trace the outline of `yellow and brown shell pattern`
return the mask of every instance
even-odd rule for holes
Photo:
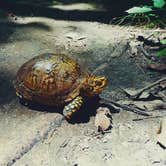
[[[63,105],[71,101],[75,98],[80,94],[80,89],[82,88],[83,84],[88,76],[88,73],[81,70],[80,65],[76,61],[69,57],[65,55],[61,54],[57,54],[47,53],[48,54],[43,54],[36,57],[30,60],[24,64],[22,66],[18,71],[14,85],[15,87],[17,96],[26,99],[30,101],[35,101],[46,105],[55,106]],[[82,104],[82,98],[78,97],[77,102],[72,104],[72,101],[66,109],[70,109],[68,107],[73,107],[74,104],[78,106]]]

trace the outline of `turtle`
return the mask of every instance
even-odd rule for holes
[[[14,87],[16,91],[16,95],[21,99],[28,101],[36,102],[42,104],[49,106],[63,106],[63,115],[68,119],[72,118],[73,113],[79,110],[82,105],[84,100],[90,97],[96,96],[100,94],[107,84],[107,79],[103,76],[96,76],[82,68],[80,64],[74,59],[71,56],[64,54],[48,53],[44,53],[33,58],[24,63],[18,70],[14,82]]]

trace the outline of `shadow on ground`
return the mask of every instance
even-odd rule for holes
[[[15,94],[13,86],[12,79],[13,75],[8,71],[5,72],[1,71],[0,72],[0,105],[7,104],[5,103],[10,103],[10,102],[15,96]]]
[[[34,22],[22,24],[13,22],[0,22],[0,43],[4,43],[8,41],[8,39],[10,36],[11,35],[16,31],[14,30],[18,30],[20,28],[34,28],[39,30],[50,31],[51,31],[51,30],[50,26],[47,25],[43,23],[39,22]]]
[[[87,123],[90,119],[91,116],[95,116],[96,115],[96,111],[98,107],[102,106],[106,106],[112,110],[113,110],[113,107],[110,108],[110,105],[105,104],[100,102],[101,99],[99,97],[95,97],[90,99],[86,101],[85,101],[80,110],[73,114],[72,117],[68,122],[72,124],[79,123]],[[24,106],[29,108],[33,110],[35,110],[41,112],[58,113],[62,114],[63,110],[63,107],[55,107],[43,105],[37,103],[25,101],[24,100],[20,100],[20,104],[24,105]]]
[[[67,0],[60,1],[46,0],[42,0],[36,1],[38,0],[21,1],[19,0],[15,1],[7,0],[9,1],[5,1],[1,2],[0,8],[4,9],[7,11],[13,12],[14,14],[22,16],[33,16],[44,17],[53,18],[57,20],[62,20],[83,21],[96,21],[104,23],[109,23],[112,18],[119,16],[125,13],[124,12],[124,11],[135,5],[145,4],[147,5],[151,2],[149,1],[137,1],[139,0],[132,1],[128,0],[126,1],[122,1],[118,0],[114,1],[104,0],[105,1],[98,0],[94,1],[86,0],[88,1],[74,0],[71,1]],[[57,8],[53,8],[47,7],[52,4],[56,4],[67,5],[75,4],[77,3],[88,3],[94,5],[98,5],[100,6],[104,9],[100,11],[92,10],[94,11],[84,10],[62,10]]]

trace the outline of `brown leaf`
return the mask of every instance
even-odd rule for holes
[[[153,70],[162,71],[166,70],[166,64],[160,63],[150,63],[152,64],[148,64],[147,67],[148,68]]]
[[[112,122],[112,118],[110,110],[106,107],[100,107],[97,109],[97,113],[95,119],[95,126],[103,132],[109,129],[110,127],[111,129]]]

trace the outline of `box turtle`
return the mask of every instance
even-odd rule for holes
[[[19,98],[24,99],[28,101],[35,101],[35,102],[50,106],[64,106],[63,114],[66,118],[70,118],[72,114],[78,110],[81,106],[85,98],[97,95],[106,87],[107,81],[106,77],[98,77],[91,74],[83,70],[80,66],[77,61],[66,55],[62,54],[46,53],[35,57],[31,59],[27,62],[22,65],[18,71],[14,82],[14,86],[16,90],[16,94]]]

